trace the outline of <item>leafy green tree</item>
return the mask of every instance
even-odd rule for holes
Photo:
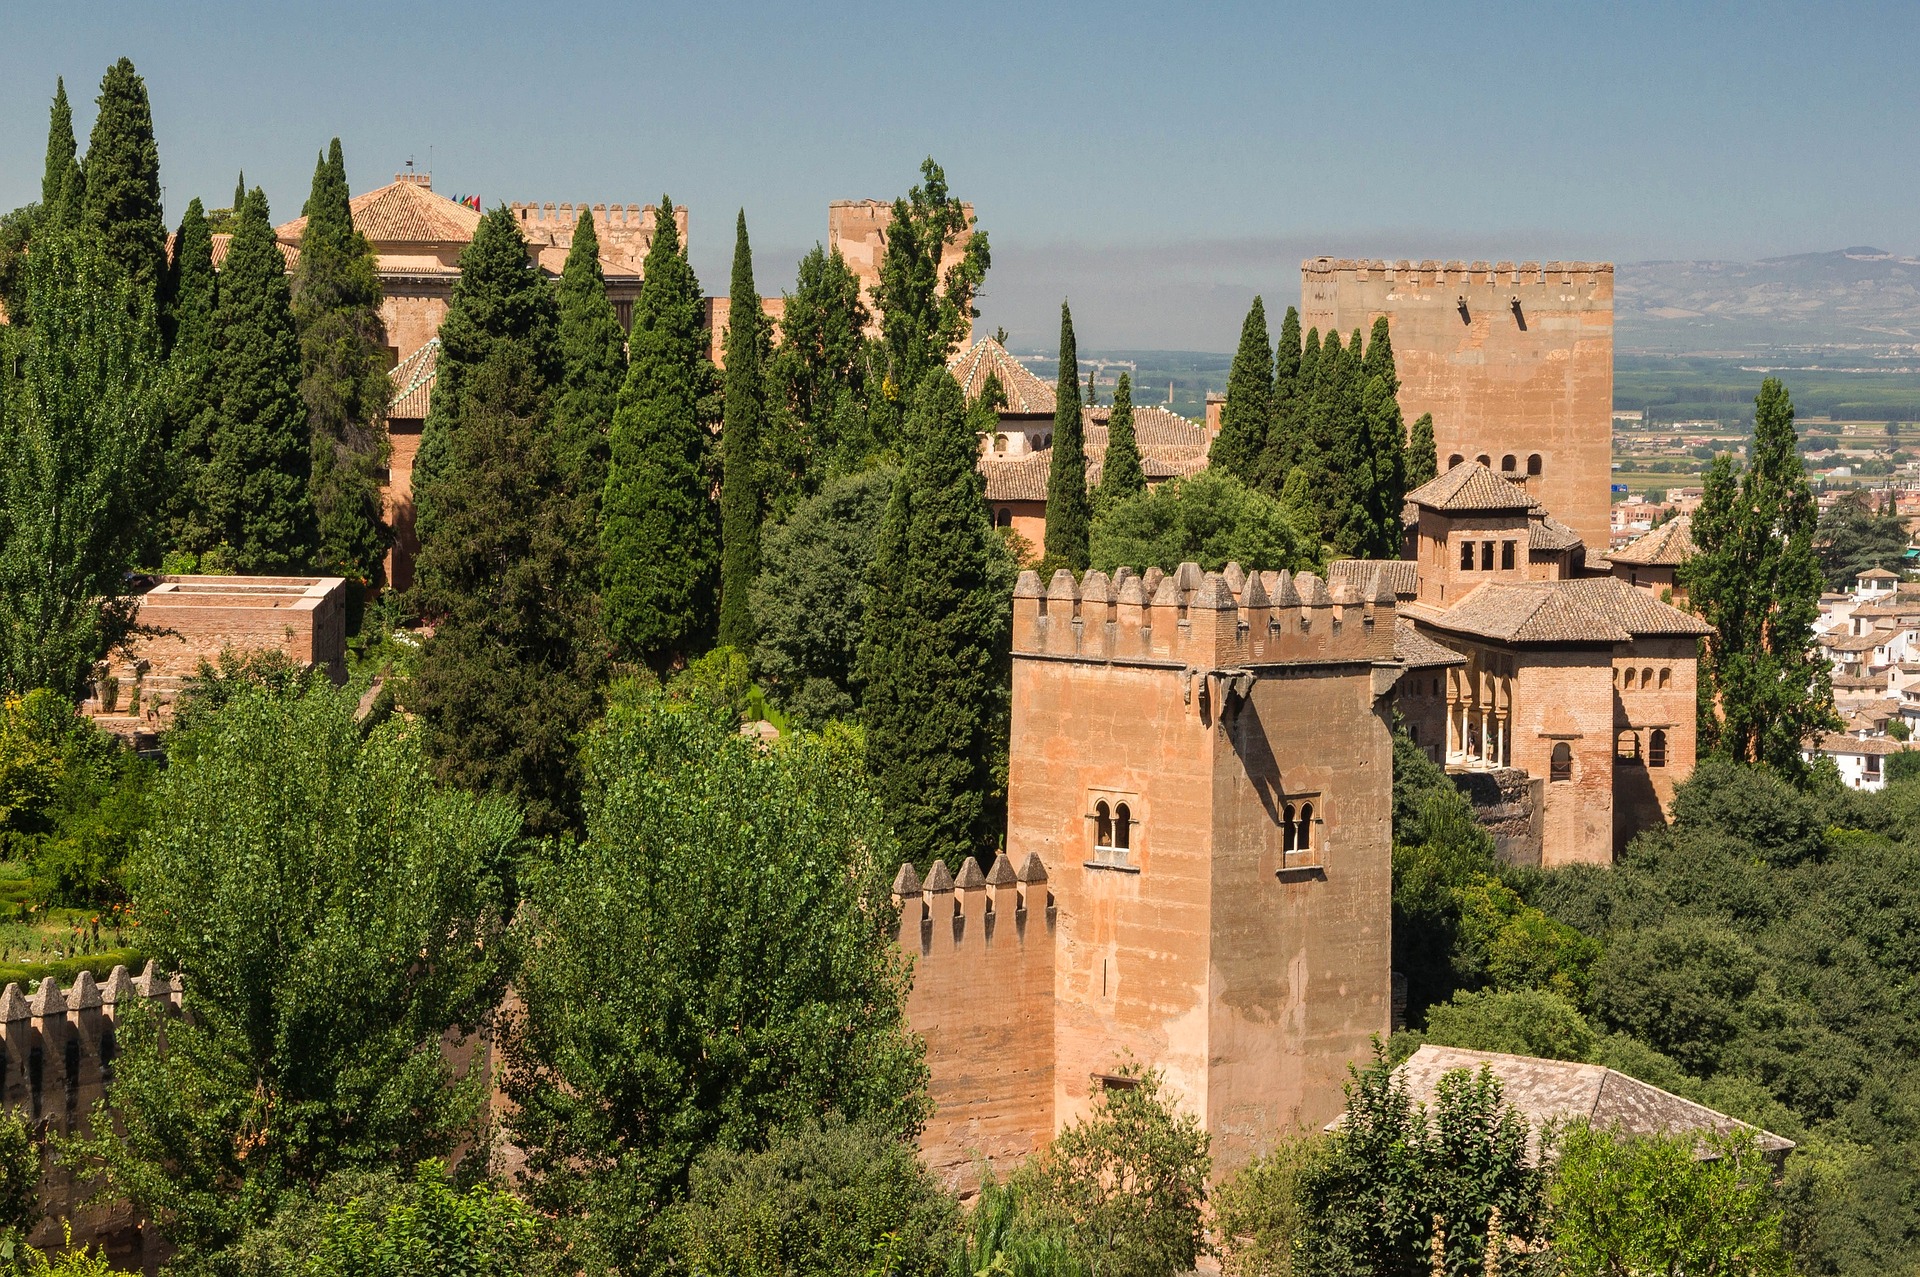
[[[1298,527],[1292,513],[1280,503],[1247,486],[1229,472],[1211,469],[1185,478],[1173,480],[1103,510],[1094,521],[1091,540],[1091,565],[1109,573],[1118,566],[1175,568],[1190,560],[1209,570],[1219,570],[1232,560],[1254,570],[1299,570],[1316,566],[1316,548]]]
[[[218,285],[212,259],[212,234],[198,197],[190,201],[176,236],[168,278],[169,311],[163,322],[170,332],[160,446],[166,490],[160,494],[159,539],[167,547],[212,544],[210,524],[195,508],[195,495],[201,490],[218,419],[219,399],[215,375],[215,318]]]
[[[1085,473],[1086,463],[1078,372],[1077,350],[1069,308],[1063,300],[1061,315],[1060,359],[1046,510],[1045,552],[1049,560],[1078,571],[1087,566],[1090,512]]]
[[[637,302],[630,337],[631,361],[612,427],[610,464],[600,512],[606,630],[622,652],[660,669],[698,649],[711,636],[721,547],[705,459],[710,439],[699,418],[699,377],[705,349],[699,285],[679,245],[671,201],[663,198],[658,228],[643,267],[646,284]]]
[[[522,342],[499,341],[481,364],[464,371],[450,415],[461,423],[447,458],[452,477],[436,498],[438,532],[419,552],[417,587],[420,607],[438,622],[422,653],[405,699],[424,721],[426,747],[440,777],[471,790],[509,795],[523,807],[529,832],[548,835],[578,821],[579,763],[575,736],[597,707],[606,654],[591,584],[594,578],[593,539],[585,505],[571,493],[559,464],[550,415],[551,394]]]
[[[1826,588],[1838,591],[1851,589],[1859,574],[1877,568],[1901,573],[1909,540],[1904,521],[1892,508],[1881,510],[1864,492],[1847,493],[1819,515],[1813,540]]]
[[[975,313],[973,302],[992,262],[987,235],[975,226],[962,201],[949,193],[943,169],[929,157],[921,167],[922,183],[894,202],[873,300],[880,315],[886,354],[886,383],[882,391],[897,420],[914,406],[918,387],[928,374],[940,370],[970,329]],[[967,240],[956,261],[942,273],[943,258],[965,236]]]
[[[721,435],[723,473],[720,498],[722,550],[719,619],[719,642],[743,651],[752,649],[755,623],[749,594],[759,571],[762,506],[761,479],[765,397],[764,365],[769,349],[768,333],[753,276],[751,251],[743,209],[738,213],[727,332],[725,338],[725,414]]]
[[[1783,1277],[1795,1269],[1782,1237],[1783,1213],[1774,1190],[1774,1169],[1752,1141],[1722,1136],[1704,1137],[1712,1156],[1703,1157],[1696,1136],[1629,1137],[1577,1121],[1560,1136],[1551,1190],[1551,1249],[1560,1270],[1572,1277],[1608,1277],[1622,1273],[1724,1274],[1728,1277]]]
[[[71,701],[43,687],[7,701],[0,713],[0,848],[8,860],[31,863],[47,902],[83,907],[124,900],[124,865],[146,822],[148,795],[156,769],[77,712]]]
[[[868,319],[858,281],[836,247],[830,252],[816,244],[800,262],[794,291],[787,296],[779,325],[780,339],[767,363],[766,497],[772,518],[785,518],[798,502],[814,494],[828,476],[856,469],[872,451],[874,442],[866,406],[869,348],[863,335]]]
[[[310,491],[311,451],[307,409],[300,396],[301,355],[283,254],[275,239],[264,194],[256,186],[241,206],[220,277],[214,316],[213,388],[218,402],[194,501],[209,539],[193,549],[229,548],[233,562],[247,572],[307,570],[316,554],[316,518]]]
[[[1301,1232],[1300,1181],[1307,1167],[1324,1152],[1325,1137],[1316,1135],[1282,1140],[1273,1150],[1252,1160],[1220,1181],[1210,1196],[1216,1245],[1225,1277],[1294,1277],[1296,1244]]]
[[[1273,419],[1274,363],[1262,298],[1256,296],[1243,323],[1239,346],[1230,369],[1220,431],[1210,447],[1210,463],[1250,486],[1255,482]]]
[[[0,686],[17,693],[44,686],[78,698],[97,662],[130,634],[135,620],[127,574],[142,543],[159,431],[159,344],[153,306],[139,299],[104,256],[72,235],[53,234],[38,240],[29,264],[28,294],[34,322],[0,336]]]
[[[942,1277],[959,1218],[954,1199],[941,1189],[909,1143],[890,1132],[831,1118],[823,1122],[805,1122],[779,1133],[764,1151],[709,1150],[693,1166],[687,1200],[673,1210],[668,1228],[679,1271],[753,1277],[834,1277],[867,1271],[870,1256],[889,1277]]]
[[[1742,1004],[1755,992],[1765,965],[1750,944],[1729,929],[1697,917],[1679,917],[1667,923],[1614,935],[1593,972],[1593,1004],[1603,1018],[1697,1073],[1715,1070],[1737,1030]]]
[[[558,308],[554,292],[528,258],[526,243],[510,210],[501,204],[483,216],[460,260],[460,271],[446,316],[440,326],[435,388],[413,468],[417,534],[423,547],[433,539],[440,495],[459,486],[450,459],[463,423],[459,413],[470,400],[463,393],[463,380],[501,345],[518,346],[534,390],[543,394],[562,379]]]
[[[1750,464],[1737,473],[1729,457],[1717,457],[1706,473],[1704,497],[1690,527],[1698,552],[1679,570],[1693,608],[1715,631],[1703,640],[1699,682],[1701,742],[1722,757],[1769,764],[1792,775],[1801,771],[1800,742],[1835,723],[1829,669],[1812,638],[1822,580],[1814,545],[1816,510],[1801,461],[1795,449],[1794,410],[1784,384],[1767,377],[1757,398]]]
[[[757,640],[752,665],[773,699],[797,724],[813,730],[856,712],[854,675],[863,633],[869,574],[897,471],[880,466],[833,479],[767,532],[761,570],[752,595]]]
[[[336,137],[316,166],[292,282],[292,311],[300,347],[300,394],[307,408],[307,430],[311,443],[311,484],[318,534],[317,566],[327,572],[374,585],[384,578],[384,556],[392,538],[382,516],[381,474],[388,458],[387,407],[392,385],[386,371],[386,339],[379,313],[381,291],[371,244],[353,225],[341,144]]]
[[[548,860],[529,868],[522,919],[524,1012],[508,1039],[509,1127],[526,1152],[528,1204],[557,1221],[574,1254],[596,1271],[652,1272],[671,1239],[658,1216],[686,1191],[694,1162],[710,1149],[747,1153],[764,1147],[774,1131],[832,1112],[905,1138],[916,1132],[924,1110],[925,1068],[903,1012],[908,979],[894,940],[886,876],[897,855],[882,814],[842,749],[800,734],[768,750],[741,737],[731,717],[703,704],[636,692],[619,698],[592,739],[586,839],[557,845]]]
[[[958,385],[950,376],[928,378],[917,392],[907,428],[912,448],[893,490],[876,545],[857,670],[873,783],[908,858],[923,864],[935,857],[990,853],[999,833],[1010,663],[1011,567],[989,521],[976,462],[977,446]]]
[[[193,972],[183,995],[184,1018],[167,1018],[145,1001],[122,1017],[109,1120],[101,1113],[78,1151],[179,1249],[181,1266],[213,1260],[292,1196],[310,1193],[334,1171],[409,1166],[472,1135],[485,1098],[482,1073],[457,1081],[441,1049],[443,1034],[481,1029],[505,989],[501,882],[515,848],[519,819],[506,803],[439,791],[431,782],[416,733],[395,719],[364,737],[354,722],[352,694],[314,685],[298,695],[242,694],[173,757],[156,794],[156,820],[137,853],[132,877],[145,948],[166,965]]]
[[[592,210],[582,207],[556,291],[562,374],[553,408],[561,471],[567,476],[570,489],[582,496],[596,512],[606,480],[610,432],[627,366],[626,337],[607,291]]]
[[[1434,425],[1431,413],[1424,413],[1413,423],[1406,451],[1406,488],[1409,492],[1438,476],[1437,445],[1434,434]]]
[[[1429,1009],[1425,1040],[1441,1045],[1552,1059],[1584,1061],[1592,1057],[1597,1035],[1573,1003],[1558,993],[1538,990],[1462,991],[1450,1002]]]
[[[1016,1172],[1013,1182],[1025,1205],[1047,1229],[1065,1238],[1097,1277],[1166,1277],[1191,1271],[1198,1259],[1209,1253],[1202,1217],[1211,1162],[1208,1134],[1197,1118],[1164,1093],[1161,1074],[1129,1061],[1118,1072],[1134,1084],[1105,1090],[1096,1096],[1090,1113],[1057,1133],[1048,1147]]]
[[[1920,750],[1907,750],[1888,756],[1884,763],[1887,784],[1892,784],[1920,776]]]
[[[104,74],[97,103],[98,109],[87,150],[81,224],[105,254],[128,276],[136,305],[157,303],[166,260],[166,229],[163,216],[158,153],[147,89],[130,60],[122,57]]]
[[[1485,1271],[1490,1220],[1497,1209],[1502,1234],[1526,1244],[1534,1238],[1542,1212],[1543,1174],[1529,1164],[1527,1123],[1504,1099],[1501,1084],[1490,1071],[1450,1070],[1437,1084],[1433,1110],[1416,1108],[1386,1059],[1377,1053],[1372,1066],[1352,1069],[1345,1116],[1326,1151],[1302,1172],[1299,1191],[1301,1222],[1296,1271],[1330,1276],[1360,1273],[1422,1277],[1431,1270],[1434,1228],[1444,1228],[1445,1273],[1476,1277]]]
[[[1102,467],[1102,477],[1095,496],[1098,507],[1104,510],[1128,498],[1144,493],[1147,488],[1134,428],[1130,378],[1128,372],[1121,372],[1107,424],[1108,441]]]

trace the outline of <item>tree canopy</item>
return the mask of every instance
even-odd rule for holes
[[[1251,570],[1301,570],[1318,564],[1317,548],[1296,512],[1242,483],[1227,472],[1211,469],[1192,476],[1167,482],[1104,509],[1094,519],[1091,541],[1091,566],[1110,572],[1119,566],[1175,568],[1190,560],[1209,570],[1219,570],[1232,560]]]

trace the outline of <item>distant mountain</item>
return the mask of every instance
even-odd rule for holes
[[[1800,254],[1752,262],[1662,261],[1621,264],[1616,270],[1616,345],[1625,353],[1754,353],[1812,346],[1867,348],[1920,345],[1920,260],[1869,247],[1854,247],[1832,252]]]

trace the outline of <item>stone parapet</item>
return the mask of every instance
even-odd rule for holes
[[[1501,263],[1422,260],[1418,262],[1317,257],[1305,259],[1302,264],[1303,277],[1335,277],[1357,281],[1381,280],[1392,282],[1525,285],[1530,284],[1604,284],[1611,290],[1615,266],[1608,262],[1572,261]]]

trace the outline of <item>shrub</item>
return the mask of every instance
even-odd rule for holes
[[[1300,1185],[1304,1173],[1316,1157],[1325,1156],[1326,1137],[1316,1135],[1284,1140],[1273,1151],[1256,1158],[1218,1184],[1212,1196],[1213,1230],[1225,1277],[1293,1277],[1295,1248],[1301,1233]]]
[[[1461,992],[1449,1003],[1429,1009],[1426,1036],[1432,1043],[1469,1049],[1564,1060],[1586,1061],[1595,1047],[1595,1033],[1572,1003],[1559,993],[1536,990]]]
[[[1231,560],[1250,570],[1302,570],[1318,564],[1318,539],[1305,534],[1286,507],[1223,471],[1208,470],[1189,477],[1169,481],[1154,489],[1119,502],[1095,516],[1091,530],[1091,566],[1109,572],[1120,566],[1174,568],[1191,560],[1207,570],[1220,570]]]

